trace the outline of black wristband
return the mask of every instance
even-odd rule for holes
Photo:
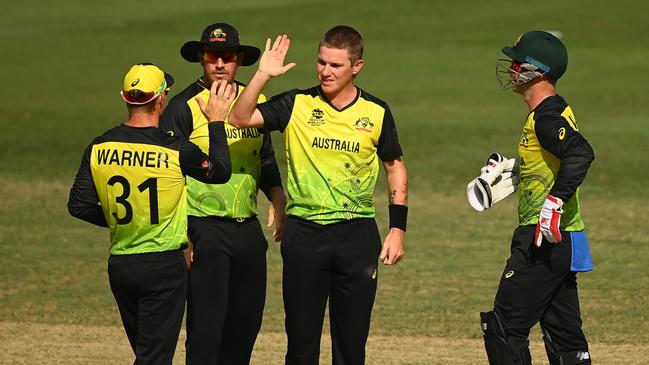
[[[389,204],[389,227],[391,228],[396,227],[406,232],[408,207],[404,205],[394,204]]]

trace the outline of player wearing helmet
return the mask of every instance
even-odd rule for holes
[[[531,31],[522,35],[512,47],[504,47],[501,51],[511,59],[497,61],[497,75],[503,89],[511,89],[522,96],[529,107],[518,148],[520,163],[519,203],[518,207],[519,225],[514,232],[511,244],[511,255],[505,266],[492,311],[480,313],[487,356],[491,365],[531,364],[528,336],[531,328],[539,321],[543,332],[546,350],[551,365],[592,364],[587,342],[583,332],[576,281],[576,272],[591,271],[593,267],[579,204],[578,191],[594,158],[592,148],[579,131],[572,109],[556,91],[556,83],[566,71],[568,60],[566,49],[559,38],[545,31]]]

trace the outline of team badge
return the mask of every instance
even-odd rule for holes
[[[374,123],[367,117],[360,117],[354,124],[354,125],[357,131],[358,130],[368,132],[372,132],[373,126],[374,128]]]
[[[519,145],[520,146],[526,148],[527,148],[529,143],[529,139],[527,133],[528,132],[523,132],[523,133],[520,140]]]
[[[227,34],[220,28],[216,28],[218,29],[214,29],[210,35],[210,37],[209,41],[211,42],[215,41],[222,42],[226,40],[226,38]]]
[[[318,108],[317,108],[312,111],[312,114],[308,121],[308,124],[314,126],[320,126],[324,124],[325,123],[324,116],[324,111]]]

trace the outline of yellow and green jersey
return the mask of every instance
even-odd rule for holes
[[[288,214],[321,224],[329,224],[356,218],[374,218],[373,194],[379,170],[379,161],[393,161],[402,155],[394,121],[387,104],[358,88],[355,100],[340,110],[327,101],[319,86],[304,90],[293,90],[273,97],[270,101],[256,105],[264,119],[264,127],[269,130],[279,130],[284,133],[288,168],[287,190],[289,198],[286,210]]]
[[[552,195],[563,200],[563,212],[559,228],[564,231],[580,231],[584,229],[579,204],[579,188],[594,157],[592,148],[580,133],[572,110],[561,96],[556,95],[547,98],[528,114],[518,148],[520,160],[519,210],[519,225],[534,225],[538,223],[539,214],[547,196]]]
[[[179,138],[171,137],[154,127],[140,128],[121,125],[106,132],[94,140],[87,148],[70,194],[69,209],[72,215],[92,223],[110,228],[110,254],[119,255],[169,251],[181,248],[187,244],[187,205],[185,185],[185,174],[191,175],[206,182],[217,183],[227,181],[229,174],[229,156],[225,142],[225,135],[222,123],[212,123],[209,132],[215,147],[209,151],[211,156],[206,155],[195,145]]]
[[[270,136],[259,129],[239,129],[227,123],[226,119],[225,127],[231,159],[232,175],[228,183],[219,185],[206,184],[190,177],[187,178],[188,200],[188,215],[201,217],[212,216],[231,218],[249,218],[257,214],[257,193],[260,188],[268,195],[271,188],[275,186],[281,186],[281,181],[275,158]],[[206,102],[210,91],[208,86],[200,79],[173,97],[161,118],[160,128],[169,134],[187,139],[200,147],[203,151],[207,151],[209,147],[207,128],[207,121],[203,115],[195,98],[201,98]],[[237,98],[245,86],[237,82]],[[265,97],[261,95],[258,102],[266,101]]]

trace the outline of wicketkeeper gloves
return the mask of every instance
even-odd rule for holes
[[[548,195],[541,210],[535,234],[535,243],[537,247],[541,246],[542,240],[544,236],[549,242],[553,243],[562,242],[562,236],[559,229],[561,214],[563,213],[562,208],[563,201],[560,199],[550,195]]]
[[[494,204],[502,200],[516,191],[519,182],[518,169],[518,163],[516,159],[508,159],[497,153],[492,153],[489,157],[485,166],[481,170],[481,175],[470,182],[467,186],[467,197],[470,204],[476,211],[484,211],[490,208]]]

